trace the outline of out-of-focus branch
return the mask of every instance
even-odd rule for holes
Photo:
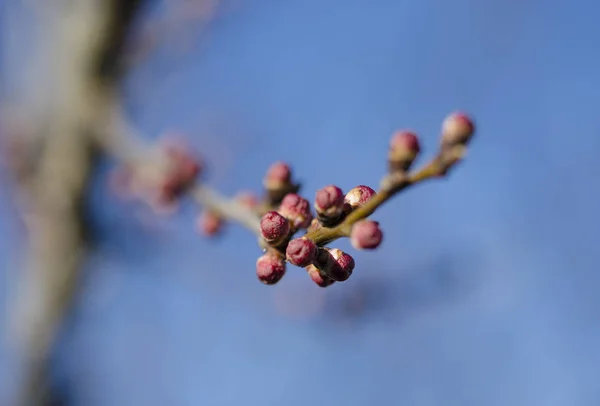
[[[243,226],[260,237],[260,218],[256,212],[244,206],[234,199],[227,198],[211,188],[202,184],[198,184],[191,189],[192,195],[198,203],[222,218],[236,222]]]
[[[100,127],[102,131],[96,132],[97,140],[103,151],[114,158],[122,165],[128,167],[134,176],[156,182],[155,179],[167,176],[170,162],[159,145],[148,144],[144,139],[128,121],[119,103],[116,99],[115,102],[108,105],[111,109],[108,120]],[[260,212],[249,207],[236,199],[227,197],[198,180],[186,188],[186,192],[203,207],[223,219],[236,222],[260,237]]]
[[[44,9],[45,43],[52,47],[52,58],[48,62],[47,79],[57,84],[60,91],[46,107],[50,118],[36,138],[37,149],[35,169],[21,185],[26,198],[25,213],[30,248],[28,262],[13,316],[13,338],[24,356],[23,384],[18,401],[23,406],[45,405],[51,402],[48,372],[48,362],[58,330],[77,292],[79,273],[89,242],[82,208],[89,174],[94,168],[96,146],[92,134],[105,113],[111,109],[105,105],[111,103],[118,77],[119,56],[127,29],[139,0],[111,1],[78,0],[64,4],[58,10]]]
[[[131,41],[126,63],[130,66],[143,62],[148,55],[157,48],[160,42],[174,33],[178,37],[176,42],[180,44],[186,40],[187,35],[182,35],[181,30],[186,28],[189,34],[192,30],[197,31],[212,21],[220,6],[221,0],[171,0],[166,2],[167,10],[162,17],[152,21],[147,22],[136,36]]]

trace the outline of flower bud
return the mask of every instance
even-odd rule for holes
[[[213,236],[221,231],[224,224],[223,219],[219,216],[211,211],[205,210],[199,215],[197,222],[197,229],[203,234],[207,236]]]
[[[198,176],[202,169],[200,161],[190,154],[189,149],[185,144],[168,143],[164,146],[165,152],[169,160],[171,168],[171,172],[178,178],[182,184],[190,184]]]
[[[248,209],[252,210],[258,207],[259,202],[257,197],[251,192],[241,192],[237,194],[236,198],[235,198],[238,203]]]
[[[363,185],[359,185],[348,192],[345,196],[344,202],[348,205],[350,209],[354,209],[362,205],[372,198],[376,193],[373,189],[367,186]]]
[[[441,143],[443,148],[460,144],[467,145],[471,138],[475,130],[475,126],[471,118],[465,114],[460,112],[456,112],[447,116],[442,123],[442,134]]]
[[[285,196],[282,201],[278,212],[285,217],[291,222],[293,227],[297,229],[303,228],[307,228],[310,224],[313,218],[313,216],[310,210],[310,205],[308,201],[295,193],[290,193]]]
[[[161,202],[171,203],[181,196],[193,183],[200,173],[202,168],[199,160],[194,157],[190,153],[188,148],[183,142],[179,142],[173,139],[168,139],[164,141],[163,149],[166,159],[166,171],[158,186],[158,193],[157,200]]]
[[[273,211],[269,211],[261,218],[260,225],[261,233],[264,239],[270,244],[275,245],[283,241],[287,237],[290,232],[290,225],[288,220],[283,216],[277,212]]]
[[[339,187],[333,185],[329,185],[317,191],[315,199],[315,208],[318,218],[326,226],[333,226],[342,216],[344,209],[344,195],[342,191]]]
[[[287,260],[294,265],[301,267],[305,267],[311,264],[316,259],[318,251],[317,245],[311,240],[307,238],[302,237],[291,240],[287,246],[286,253]]]
[[[411,131],[404,130],[398,131],[392,136],[390,143],[390,147],[388,155],[388,162],[390,171],[404,171],[408,170],[420,151],[420,145],[417,135]]]
[[[353,225],[350,238],[352,246],[358,250],[367,249],[374,249],[378,247],[382,241],[383,235],[378,222],[367,220],[361,220]]]
[[[271,253],[267,253],[258,258],[256,265],[256,271],[258,279],[263,283],[269,285],[277,283],[285,275],[286,269],[286,264],[284,259]]]
[[[279,161],[272,164],[267,171],[266,175],[263,181],[265,188],[269,190],[273,190],[282,188],[286,188],[291,182],[291,178],[292,174],[289,165],[283,162]]]
[[[325,251],[329,257],[326,261],[325,273],[332,279],[340,282],[347,280],[351,275],[355,266],[355,262],[353,257],[339,249],[335,248],[327,248],[326,246]]]
[[[315,266],[311,264],[306,269],[310,277],[313,281],[315,283],[319,286],[323,288],[331,285],[336,282],[332,279],[331,279],[326,276]]]

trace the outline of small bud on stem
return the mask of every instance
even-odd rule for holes
[[[285,275],[286,269],[286,264],[284,259],[269,252],[259,257],[256,263],[256,271],[258,279],[263,283],[269,285],[277,283]]]
[[[281,203],[282,199],[288,194],[297,192],[300,186],[293,182],[291,169],[288,164],[280,161],[275,163],[268,169],[263,181],[263,185],[267,194],[267,205],[271,207],[276,206]]]
[[[382,241],[383,235],[378,222],[367,220],[361,220],[353,225],[350,238],[352,246],[356,249],[360,250],[369,249],[374,249],[378,247]]]
[[[344,200],[347,207],[350,211],[365,204],[369,200],[377,193],[373,189],[367,186],[363,185],[359,185],[348,192],[345,196]]]
[[[411,131],[404,130],[402,131],[398,131],[392,136],[388,156],[388,164],[390,172],[400,171],[404,171],[408,170],[420,151],[420,145],[417,135]]]
[[[310,210],[310,204],[308,201],[297,194],[292,193],[285,196],[282,201],[279,209],[279,213],[288,219],[291,223],[294,229],[308,228],[313,218],[313,216]]]
[[[251,210],[252,210],[256,209],[259,205],[259,203],[258,199],[253,193],[249,192],[241,192],[236,195],[236,201],[241,205]]]
[[[274,246],[282,242],[289,234],[291,229],[289,221],[283,216],[277,212],[273,211],[269,211],[261,218],[260,227],[261,233],[263,237],[269,244]]]
[[[323,274],[329,278],[339,282],[347,280],[352,274],[355,264],[353,257],[336,248],[332,248],[324,247],[326,248],[320,249],[316,260],[314,264]]]
[[[318,219],[324,226],[329,227],[336,225],[341,219],[344,212],[344,195],[342,191],[339,187],[333,185],[329,185],[317,191],[315,199],[315,211],[316,209]]]
[[[313,263],[317,256],[318,248],[314,242],[306,238],[297,238],[290,241],[286,250],[286,256],[288,261],[294,265],[301,267],[305,267]]]
[[[200,214],[197,220],[197,229],[203,234],[209,237],[214,236],[222,230],[224,223],[223,219],[221,217],[209,210],[203,210]]]
[[[442,133],[441,144],[443,149],[457,145],[462,145],[466,146],[469,142],[475,130],[475,126],[472,120],[465,114],[460,112],[456,112],[451,114],[445,118],[442,124]]]
[[[320,287],[324,288],[331,285],[336,282],[322,273],[316,266],[311,264],[306,269],[312,281]]]

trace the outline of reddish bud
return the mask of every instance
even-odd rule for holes
[[[361,220],[353,225],[350,238],[352,246],[357,249],[374,249],[378,247],[382,241],[383,235],[378,222],[367,220]]]
[[[213,236],[222,230],[224,223],[223,219],[221,217],[210,211],[203,211],[198,218],[197,223],[197,229],[203,234],[207,236]]]
[[[373,189],[367,186],[363,185],[359,185],[348,192],[345,196],[344,202],[352,209],[354,209],[362,205],[372,198],[376,193]]]
[[[344,207],[344,195],[341,189],[334,185],[329,185],[317,191],[315,199],[315,209],[320,220],[325,224],[329,225],[330,222],[332,224],[341,217]]]
[[[443,147],[461,144],[464,145],[468,144],[475,130],[475,126],[471,118],[465,114],[458,111],[447,116],[442,123],[442,137],[441,142]]]
[[[277,189],[285,187],[291,183],[291,178],[292,174],[289,165],[285,163],[280,161],[275,163],[268,169],[265,177],[263,183],[266,189]]]
[[[315,266],[311,264],[306,269],[310,277],[313,281],[315,283],[319,286],[323,288],[331,285],[336,282],[325,275]]]
[[[278,212],[288,219],[296,229],[309,227],[312,220],[313,216],[310,210],[310,205],[308,201],[297,194],[291,193],[285,196],[282,201]]]
[[[162,180],[158,186],[156,201],[161,205],[167,205],[171,204],[187,190],[193,183],[201,171],[201,165],[199,161],[189,153],[189,149],[184,143],[171,139],[166,139],[164,143],[163,147],[166,158],[166,172]]]
[[[236,196],[236,200],[240,203],[239,204],[251,210],[256,209],[259,203],[259,202],[257,197],[251,192],[241,192]]]
[[[277,212],[271,211],[265,214],[261,219],[260,226],[261,234],[266,241],[271,244],[277,244],[287,237],[290,231],[290,225],[288,220],[283,216]]]
[[[305,267],[311,264],[316,259],[318,251],[318,246],[311,240],[303,237],[291,240],[287,246],[286,253],[287,260],[294,265],[301,267]]]
[[[267,253],[258,258],[256,265],[256,271],[258,279],[263,283],[269,285],[277,283],[285,275],[286,269],[286,264],[284,259],[269,253]]]
[[[420,151],[420,144],[417,135],[411,131],[403,130],[401,131],[397,131],[392,137],[390,143],[390,147],[388,155],[390,170],[407,170],[415,159]]]
[[[319,250],[317,258],[314,262],[314,265],[320,270],[322,275],[324,275],[328,278],[337,281],[345,281],[350,277],[353,271],[355,264],[354,260],[351,256],[336,248],[324,248]]]
[[[199,174],[202,168],[200,162],[190,154],[189,149],[186,145],[171,143],[165,145],[165,152],[169,160],[169,164],[171,167],[171,171],[174,177],[177,177],[180,182],[185,185],[192,183]]]

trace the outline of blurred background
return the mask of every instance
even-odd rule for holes
[[[594,406],[600,404],[600,281],[598,155],[600,148],[600,47],[599,4],[590,0],[521,1],[429,0],[226,0],[218,1],[150,1],[136,25],[124,89],[125,108],[133,123],[150,141],[166,131],[180,131],[209,162],[209,183],[230,195],[241,189],[260,193],[263,173],[277,159],[291,163],[307,197],[331,182],[347,190],[360,183],[376,187],[384,171],[389,136],[397,128],[413,128],[420,133],[426,157],[435,153],[441,121],[446,114],[460,108],[474,115],[479,129],[466,161],[446,179],[419,186],[389,202],[372,217],[382,223],[384,242],[376,252],[355,252],[345,240],[335,244],[355,256],[357,265],[352,279],[323,290],[314,285],[303,270],[293,268],[277,286],[264,286],[256,280],[254,265],[260,251],[252,234],[232,223],[220,238],[208,239],[197,234],[194,223],[198,208],[188,201],[174,217],[157,216],[144,206],[121,200],[107,188],[107,178],[114,163],[107,159],[95,174],[86,204],[98,244],[86,262],[81,290],[65,324],[53,358],[53,377],[70,405],[102,406],[205,405],[321,405]],[[37,35],[33,10],[40,1],[0,0],[1,93],[33,104],[45,94],[43,38]],[[24,258],[24,233],[11,179],[3,172],[0,181],[0,311],[8,316],[9,300]],[[0,405],[9,405],[18,384],[14,371],[20,361],[3,340],[0,344]]]

